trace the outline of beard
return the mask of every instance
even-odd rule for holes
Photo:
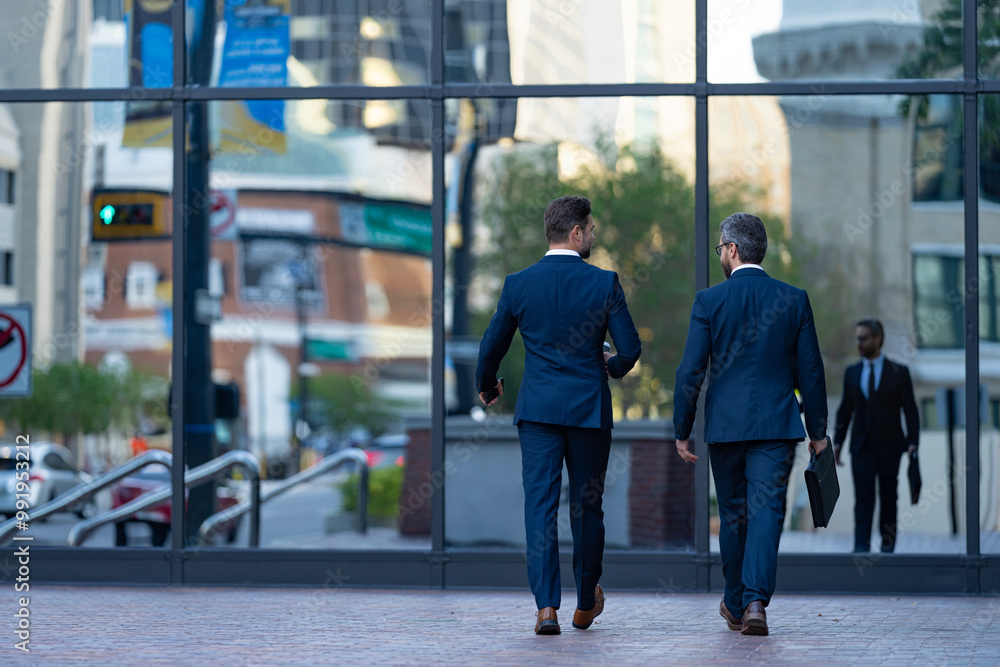
[[[728,259],[728,257],[724,257],[722,261],[722,266],[724,274],[725,279],[730,279],[732,272],[732,268],[731,263]]]
[[[587,259],[590,257],[591,253],[592,244],[580,249],[579,253],[582,259]]]

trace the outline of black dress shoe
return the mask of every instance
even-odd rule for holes
[[[560,634],[561,630],[557,618],[556,608],[552,607],[545,607],[536,612],[535,634],[546,635]]]

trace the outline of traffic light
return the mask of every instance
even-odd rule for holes
[[[169,238],[164,219],[167,197],[167,193],[146,191],[101,190],[94,193],[93,202],[92,238],[94,242],[117,240],[164,239]]]

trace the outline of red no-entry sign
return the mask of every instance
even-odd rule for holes
[[[20,304],[9,306],[0,306],[0,397],[27,397],[31,395],[32,389],[31,342],[31,304]]]

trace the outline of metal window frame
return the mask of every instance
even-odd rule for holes
[[[517,85],[448,83],[444,77],[444,0],[432,0],[432,50],[428,85],[376,88],[354,85],[324,85],[306,88],[199,88],[186,86],[186,42],[174,39],[174,87],[155,89],[0,89],[0,103],[101,102],[140,99],[173,101],[174,192],[184,192],[184,140],[188,105],[214,100],[305,99],[354,100],[377,99],[427,99],[432,105],[433,264],[432,304],[443,304],[445,276],[444,217],[445,186],[444,103],[449,98],[680,96],[695,98],[696,289],[708,288],[710,237],[708,182],[709,98],[719,96],[927,94],[946,93],[964,96],[964,187],[965,279],[976,279],[978,248],[978,96],[1000,93],[1000,79],[980,78],[977,68],[977,21],[975,0],[963,0],[963,70],[962,79],[922,80],[713,83],[707,77],[707,39],[695,39],[695,81],[684,83]],[[84,549],[38,548],[34,567],[39,581],[75,583],[210,584],[274,584],[309,585],[326,590],[346,585],[409,587],[525,587],[523,553],[513,551],[448,549],[445,545],[444,484],[435,486],[432,498],[432,546],[430,551],[396,552],[290,550],[191,549],[183,544],[185,513],[174,513],[170,549]],[[1000,555],[980,554],[979,485],[966,483],[966,554],[859,558],[842,554],[781,555],[778,584],[782,590],[849,590],[861,592],[993,593],[1000,589]],[[604,558],[607,584],[666,593],[721,589],[721,560],[709,550],[708,465],[696,468],[696,532],[693,552],[610,552]],[[966,426],[966,480],[979,480],[979,316],[976,293],[965,291]],[[435,479],[444,479],[444,316],[441,308],[432,308],[432,471]],[[183,224],[173,225],[174,341],[183,341]],[[691,0],[695,5],[694,35],[708,36],[708,0]],[[172,360],[175,385],[184,387],[184,350],[175,343]],[[185,35],[184,3],[174,3],[172,21],[175,35]],[[183,428],[174,428],[173,448],[178,461],[184,458]],[[174,477],[174,507],[184,506],[180,466]],[[184,220],[184,197],[173,197],[174,221]],[[184,423],[180,391],[173,396],[174,419]],[[707,454],[705,443],[697,443],[699,455]]]

